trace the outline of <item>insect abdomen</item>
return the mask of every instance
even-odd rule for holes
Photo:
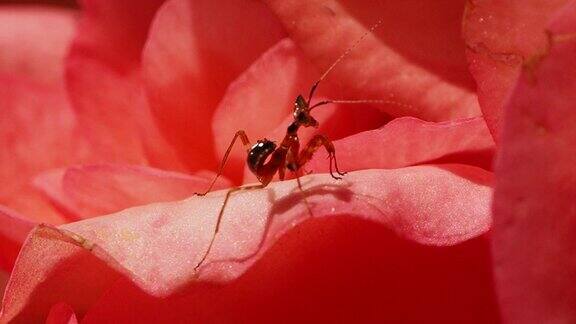
[[[259,140],[256,144],[252,146],[248,154],[247,159],[247,163],[249,168],[254,174],[258,176],[258,171],[262,166],[265,162],[269,155],[273,153],[276,148],[276,144],[269,140],[265,139],[263,140]]]

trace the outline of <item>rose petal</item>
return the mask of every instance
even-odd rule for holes
[[[456,165],[439,168],[428,166],[400,169],[392,171],[380,170],[363,170],[347,175],[345,189],[338,186],[327,174],[302,178],[304,190],[309,191],[307,200],[315,217],[331,215],[354,215],[364,219],[379,221],[388,226],[399,235],[422,244],[437,245],[452,245],[479,235],[487,230],[491,222],[485,200],[490,194],[490,173],[471,167]],[[235,210],[235,219],[228,220],[230,225],[222,224],[219,234],[220,240],[216,241],[213,251],[207,260],[205,273],[200,273],[200,278],[208,280],[228,280],[239,276],[254,260],[237,262],[256,252],[260,255],[277,238],[297,223],[307,219],[309,215],[297,186],[293,181],[277,183],[273,188],[279,191],[267,195],[282,197],[268,210],[273,218],[268,224],[264,212],[259,220],[253,212]],[[241,201],[229,203],[229,209],[234,210],[236,206],[253,208],[264,211],[267,203],[263,193],[251,193],[236,199]],[[464,209],[455,212],[453,203],[460,199],[459,193],[455,196],[456,188],[465,189],[473,198],[460,207]],[[258,250],[259,240],[246,240],[249,231],[252,237],[265,237],[262,250]],[[439,181],[449,181],[446,187],[439,189]],[[429,211],[427,204],[435,201],[435,210]],[[201,234],[207,242],[211,235],[209,232]],[[467,217],[453,218],[457,213],[461,213]],[[209,224],[204,223],[202,228],[210,228]],[[254,206],[255,201],[265,202]],[[433,192],[423,187],[435,188]]]
[[[33,80],[44,85],[62,86],[63,76],[63,61],[75,29],[75,11],[66,9],[43,7],[1,6],[0,11],[0,21],[2,21],[2,28],[0,28],[0,64],[0,74],[23,77]]]
[[[9,273],[6,272],[2,270],[0,270],[0,298],[3,298],[5,289],[6,286],[9,278]]]
[[[166,169],[179,170],[184,169],[171,147],[165,142],[155,124],[143,92],[140,71],[140,57],[153,15],[163,1],[120,1],[86,0],[83,4],[83,9],[78,32],[71,48],[67,63],[67,84],[73,106],[78,114],[80,124],[89,137],[92,146],[99,156],[106,157],[99,162],[118,162],[159,166]]]
[[[151,28],[150,35],[143,54],[143,62],[147,90],[155,116],[168,140],[178,148],[181,157],[191,169],[213,169],[217,163],[211,141],[213,137],[210,122],[215,108],[222,96],[227,85],[266,49],[281,38],[283,31],[264,5],[254,1],[238,0],[222,2],[203,1],[169,0],[159,11]]]
[[[163,1],[155,0],[143,2],[137,1],[124,1],[120,2],[101,0],[82,0],[82,15],[78,32],[74,41],[72,51],[86,51],[120,71],[125,71],[131,68],[139,62],[143,46],[146,40],[150,23],[154,15]],[[137,6],[139,10],[132,10]]]
[[[494,147],[494,143],[482,117],[436,123],[423,121],[409,117],[396,119],[379,129],[362,132],[334,142],[336,150],[338,165],[341,171],[350,171],[377,168],[396,168],[431,162],[465,163],[491,169]],[[329,163],[326,159],[326,152],[321,148],[310,163],[304,167],[317,173],[329,171]]]
[[[130,207],[157,202],[179,200],[191,196],[196,192],[202,192],[207,189],[214,176],[212,173],[205,176],[194,176],[145,167],[137,166],[103,164],[72,167],[46,172],[36,179],[35,184],[44,192],[59,206],[76,220],[116,212]],[[221,177],[215,184],[214,189],[230,187],[230,183]]]
[[[34,187],[45,195],[46,200],[49,200],[56,209],[65,217],[67,222],[71,221],[75,221],[81,218],[80,215],[80,211],[73,200],[63,191],[62,180],[67,168],[61,168],[59,169],[54,169],[43,172],[35,177],[32,182]]]
[[[87,159],[88,153],[85,143],[81,141],[76,125],[74,115],[67,103],[65,94],[50,87],[39,85],[25,80],[4,77],[0,79],[2,83],[0,90],[0,111],[2,115],[0,119],[0,179],[2,185],[0,189],[0,202],[26,216],[41,222],[60,223],[64,220],[30,185],[31,178],[41,171],[73,163],[78,163]]]
[[[443,4],[418,1],[385,2],[377,5],[370,1],[339,2],[333,1],[284,1],[268,0],[268,4],[284,23],[290,35],[323,73],[343,53],[360,39],[369,27],[381,19],[382,27],[370,34],[348,55],[338,65],[327,78],[327,83],[338,85],[340,89],[333,94],[354,99],[388,99],[392,94],[396,100],[410,105],[388,105],[382,109],[394,116],[410,115],[429,120],[444,120],[453,118],[477,116],[481,113],[466,68],[464,53],[464,45],[460,39],[460,21],[464,1],[454,1]]]
[[[105,322],[111,318],[121,322],[141,321],[176,322],[181,321],[211,323],[215,322],[230,323],[238,322],[257,323],[285,322],[290,323],[431,323],[499,323],[498,312],[490,276],[488,241],[484,236],[452,247],[432,247],[415,244],[398,238],[383,226],[347,217],[334,217],[327,220],[309,221],[282,237],[274,247],[266,253],[266,257],[256,264],[244,275],[229,285],[192,284],[172,296],[157,298],[148,295],[127,280],[120,280],[100,298],[83,319],[87,323]]]
[[[7,271],[11,271],[15,262],[21,247],[28,234],[36,224],[27,220],[13,211],[0,205],[0,268]],[[0,290],[2,290],[1,285]]]
[[[51,308],[45,323],[48,324],[77,324],[78,322],[75,315],[74,311],[68,304],[64,303],[57,303]]]
[[[575,153],[576,141],[576,55],[576,2],[572,1],[571,5],[562,10],[560,18],[552,26],[548,53],[535,66],[524,70],[505,109],[498,161],[496,166],[497,180],[494,202],[495,224],[493,247],[495,270],[504,321],[522,323],[568,323],[576,321],[576,248],[575,244],[576,230],[576,157]]]
[[[106,217],[100,217],[66,225],[59,229],[39,227],[24,248],[11,280],[4,306],[3,320],[9,320],[17,316],[23,319],[37,318],[47,311],[47,303],[56,296],[72,305],[78,314],[82,314],[113,283],[127,285],[116,279],[123,273],[151,296],[166,296],[196,281],[194,267],[204,252],[211,237],[224,192],[217,192],[206,197],[131,209]],[[343,183],[334,182],[326,175],[303,178],[307,199],[316,217],[352,215],[364,220],[376,221],[403,237],[420,243],[440,246],[456,244],[484,233],[490,225],[489,204],[491,189],[486,185],[490,180],[490,173],[474,167],[454,165],[441,167],[425,166],[393,170],[368,170],[351,173]],[[294,180],[272,184],[268,189],[239,193],[231,199],[225,212],[222,225],[213,249],[199,273],[199,281],[227,281],[237,278],[282,235],[309,218]],[[50,254],[38,268],[38,255]],[[59,278],[65,269],[67,281],[64,286]],[[86,297],[79,297],[79,284]],[[90,267],[88,272],[83,271],[83,267]],[[290,234],[299,236],[298,230]],[[323,231],[315,230],[321,237]],[[290,256],[298,260],[298,254]]]
[[[517,2],[513,1],[477,0],[467,2],[463,25],[463,34],[466,41],[468,62],[470,62],[470,70],[475,79],[478,86],[478,95],[482,110],[493,136],[497,137],[502,108],[512,89],[518,76],[519,69],[522,64],[532,64],[547,51],[547,35],[545,29],[553,13],[557,11],[567,0],[540,1],[534,0]]]
[[[5,292],[0,320],[4,322],[14,322],[39,323],[44,321],[53,305],[60,302],[66,302],[73,308],[78,315],[83,314],[91,304],[95,302],[103,290],[117,280],[119,275],[104,262],[84,248],[78,248],[82,245],[73,239],[78,237],[68,237],[40,224],[29,237],[21,252],[15,269],[12,273]],[[32,296],[28,295],[35,287],[46,289],[48,293]],[[19,313],[24,307],[28,307],[28,312]],[[17,268],[26,269],[21,273]],[[52,271],[58,268],[65,271]]]

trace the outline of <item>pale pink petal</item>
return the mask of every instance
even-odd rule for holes
[[[17,213],[0,205],[0,268],[7,271],[11,271],[20,249],[28,234],[35,225],[34,223],[17,214]]]
[[[491,221],[489,211],[491,174],[478,168],[459,165],[423,166],[392,170],[367,170],[351,173],[341,182],[334,181],[327,175],[308,176],[303,178],[306,195],[315,217],[310,218],[295,181],[275,182],[267,189],[235,194],[229,202],[213,250],[198,274],[194,268],[210,240],[225,191],[215,192],[204,198],[195,197],[182,201],[130,209],[105,217],[100,217],[66,225],[59,228],[39,227],[25,246],[10,282],[4,302],[3,320],[40,318],[57,297],[71,305],[78,314],[84,314],[96,300],[103,302],[116,296],[103,296],[106,290],[120,288],[138,303],[148,300],[151,306],[161,307],[163,298],[186,298],[189,308],[202,315],[202,301],[193,296],[205,294],[210,285],[201,285],[197,280],[224,283],[237,278],[259,259],[253,270],[263,275],[279,269],[288,274],[299,259],[307,255],[332,255],[344,269],[361,274],[365,265],[366,256],[376,251],[394,251],[394,244],[368,243],[363,235],[348,237],[352,245],[359,240],[367,245],[341,254],[341,246],[328,244],[335,228],[349,233],[353,224],[360,227],[369,220],[369,228],[381,234],[384,228],[401,237],[426,245],[441,246],[457,244],[475,237],[487,231]],[[292,236],[303,244],[273,261],[261,257],[276,241],[280,250],[286,244],[278,241],[282,235]],[[305,221],[317,224],[313,234],[294,226]],[[485,301],[479,308],[494,311]],[[37,261],[39,256],[49,253],[40,265]],[[234,290],[235,282],[220,287]],[[378,267],[393,269],[394,265],[384,266],[385,260]],[[365,257],[347,259],[357,253]],[[66,283],[59,281],[65,273]],[[230,305],[231,301],[224,301],[222,306]],[[393,242],[398,239],[383,235]],[[282,278],[274,281],[282,286]],[[305,263],[296,268],[306,269]],[[136,286],[127,281],[124,276],[130,279]],[[198,317],[187,315],[188,320]]]
[[[61,223],[64,219],[41,198],[30,185],[31,178],[45,170],[83,161],[88,155],[87,149],[80,138],[80,134],[75,128],[76,124],[74,115],[67,103],[64,92],[54,91],[53,87],[43,86],[27,80],[3,77],[0,89],[0,143],[0,184],[0,203],[12,208],[29,218],[42,222]]]
[[[32,181],[34,188],[43,193],[45,199],[51,202],[54,207],[65,217],[67,221],[75,221],[81,218],[82,211],[77,207],[73,199],[64,192],[62,184],[62,180],[66,172],[67,168],[61,168],[59,169],[52,169],[41,173],[35,177]]]
[[[511,323],[576,323],[576,129],[576,4],[573,0],[570,6],[566,7],[551,28],[549,51],[532,69],[526,69],[521,76],[504,111],[499,155],[496,167],[497,180],[493,207],[495,218],[493,247],[495,271],[500,302],[504,321]]]
[[[70,161],[80,162],[82,156],[86,155],[80,140],[73,138],[79,134],[74,131],[75,121],[62,90],[63,82],[63,62],[75,28],[75,12],[71,10],[42,7],[1,6],[0,17],[3,23],[0,33],[0,78],[2,85],[0,92],[0,145],[0,181],[3,185],[0,191],[0,202],[20,212],[28,218],[55,224],[61,223],[65,220],[52,206],[31,187],[29,182],[32,176],[46,168],[51,168],[66,164]]]
[[[468,62],[470,62],[470,70],[476,81],[478,88],[478,97],[482,110],[492,134],[497,137],[502,108],[515,84],[521,65],[532,65],[547,51],[548,41],[545,29],[554,12],[568,0],[559,0],[541,1],[537,0],[519,1],[484,0],[467,1],[463,24],[463,35],[466,41]]]
[[[29,237],[21,252],[16,266],[26,270],[21,272],[16,268],[12,273],[5,292],[0,322],[9,322],[40,323],[46,319],[51,308],[56,303],[65,302],[71,306],[77,314],[83,314],[99,297],[103,289],[107,288],[118,279],[119,275],[104,262],[82,247],[82,243],[75,241],[76,236],[67,236],[50,228],[40,224]],[[28,295],[36,287],[41,287],[47,291],[42,296],[37,294],[33,296]],[[18,314],[26,306],[27,312]],[[65,271],[52,271],[58,268]]]
[[[154,114],[162,130],[169,142],[177,146],[180,156],[191,169],[213,169],[218,162],[213,147],[213,134],[210,122],[215,109],[229,83],[263,52],[281,38],[283,33],[279,24],[265,6],[257,1],[239,0],[220,2],[208,1],[169,0],[159,11],[151,28],[150,35],[143,54],[143,65],[148,93]]]
[[[325,87],[333,84],[341,90],[333,94],[354,99],[389,99],[392,95],[396,100],[410,105],[389,105],[382,108],[393,116],[413,116],[428,120],[442,120],[480,115],[477,99],[466,67],[463,42],[460,38],[460,27],[464,1],[454,1],[442,3],[419,1],[391,1],[377,4],[372,1],[311,1],[297,0],[285,1],[267,0],[268,4],[284,24],[291,36],[318,68],[316,72],[322,73],[343,53],[349,48],[374,24],[381,19],[383,25],[368,36],[347,56],[343,59],[327,78]]]
[[[52,224],[61,224],[68,221],[68,217],[52,205],[50,201],[47,199],[30,184],[19,187],[18,192],[4,198],[2,203],[17,211],[26,218],[35,222],[44,222]]]
[[[0,75],[7,75],[24,77],[45,85],[63,86],[63,64],[75,27],[75,10],[61,9],[48,7],[0,6],[0,20],[2,24],[0,31]]]
[[[146,40],[150,23],[163,0],[153,0],[144,2],[134,1],[81,0],[82,12],[79,29],[73,44],[74,51],[86,51],[97,59],[104,61],[121,72],[131,68],[139,62],[143,45]],[[135,6],[139,10],[134,10]]]
[[[196,192],[204,192],[208,187],[215,174],[208,174],[204,176],[196,176],[139,166],[103,164],[101,165],[87,165],[49,171],[36,178],[35,185],[46,194],[58,206],[75,220],[113,213],[130,207],[158,202],[179,200],[191,196]],[[221,177],[215,185],[214,189],[226,188],[231,184]]]
[[[140,73],[140,59],[143,46],[148,34],[149,26],[156,11],[163,1],[159,0],[147,1],[121,1],[85,0],[77,34],[71,48],[67,63],[67,84],[71,101],[78,115],[81,126],[87,134],[93,148],[102,158],[99,162],[115,162],[151,165],[167,169],[180,170],[185,169],[176,156],[174,150],[165,142],[153,120],[143,91]]]
[[[78,322],[74,310],[67,304],[62,302],[56,304],[51,308],[45,323],[48,324],[77,324]]]
[[[494,144],[485,122],[481,117],[436,123],[432,122],[426,122],[410,117],[396,119],[379,129],[361,132],[339,140],[335,141],[336,154],[339,168],[343,171],[350,171],[375,168],[396,168],[425,163],[462,163],[479,166],[487,169],[491,169],[494,150]],[[329,172],[329,162],[326,158],[327,154],[322,147],[310,163],[305,166],[306,170],[317,172]]]

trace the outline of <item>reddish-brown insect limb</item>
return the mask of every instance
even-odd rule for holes
[[[211,183],[205,192],[201,193],[193,193],[196,195],[203,196],[210,192],[219,176],[222,174],[225,165],[232,148],[237,138],[240,138],[245,148],[249,147],[250,143],[246,133],[242,130],[237,131],[232,140],[226,151],[222,161],[220,165],[216,175]]]
[[[332,162],[334,163],[334,167],[338,175],[343,176],[347,174],[347,172],[342,172],[340,171],[338,166],[337,161],[335,154],[335,152],[331,152],[333,153],[329,154],[330,164],[330,174],[331,174],[333,178],[339,179],[343,179],[340,177],[334,177],[333,172],[332,166]]]
[[[335,179],[343,179],[339,177],[345,175],[346,173],[339,170],[337,165],[335,153],[335,149],[333,144],[328,138],[323,135],[315,135],[308,143],[305,148],[300,154],[297,161],[298,169],[302,168],[312,157],[315,152],[322,146],[324,146],[329,155],[330,161],[330,175]],[[334,175],[333,168],[333,161],[336,172],[339,176],[338,176]]]
[[[304,168],[299,168],[297,160],[300,150],[300,144],[298,140],[291,141],[292,142],[286,158],[285,166],[295,174],[299,190],[302,196],[302,198],[311,217],[313,217],[313,213],[311,208],[306,197],[306,194],[303,188],[300,177],[301,177],[304,170]]]
[[[308,211],[310,215],[310,217],[313,217],[314,216],[312,210],[308,201],[300,179],[301,175],[301,171],[300,169],[297,173],[296,171],[296,178],[299,190],[302,196],[302,198]]]
[[[225,208],[226,205],[232,193],[239,191],[249,190],[260,189],[265,187],[265,185],[259,184],[257,185],[253,185],[241,187],[236,187],[229,190],[226,194],[216,221],[215,229],[209,244],[202,257],[194,268],[195,271],[202,265],[208,256],[211,251],[214,242],[220,227]]]

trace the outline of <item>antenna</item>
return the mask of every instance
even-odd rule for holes
[[[310,102],[316,89],[321,81],[323,81],[327,76],[343,58],[350,54],[350,52],[362,42],[368,34],[372,33],[382,22],[384,20],[379,19],[375,24],[371,26],[369,30],[364,33],[361,37],[342,54],[340,56],[321,76],[314,84],[311,89],[309,95],[307,103],[310,104]]]
[[[373,104],[386,104],[393,105],[405,108],[412,109],[413,107],[412,105],[392,100],[370,99],[364,100],[328,100],[319,102],[315,104],[309,108],[311,110],[316,107],[324,105],[333,103],[338,104],[366,104],[364,103]]]

